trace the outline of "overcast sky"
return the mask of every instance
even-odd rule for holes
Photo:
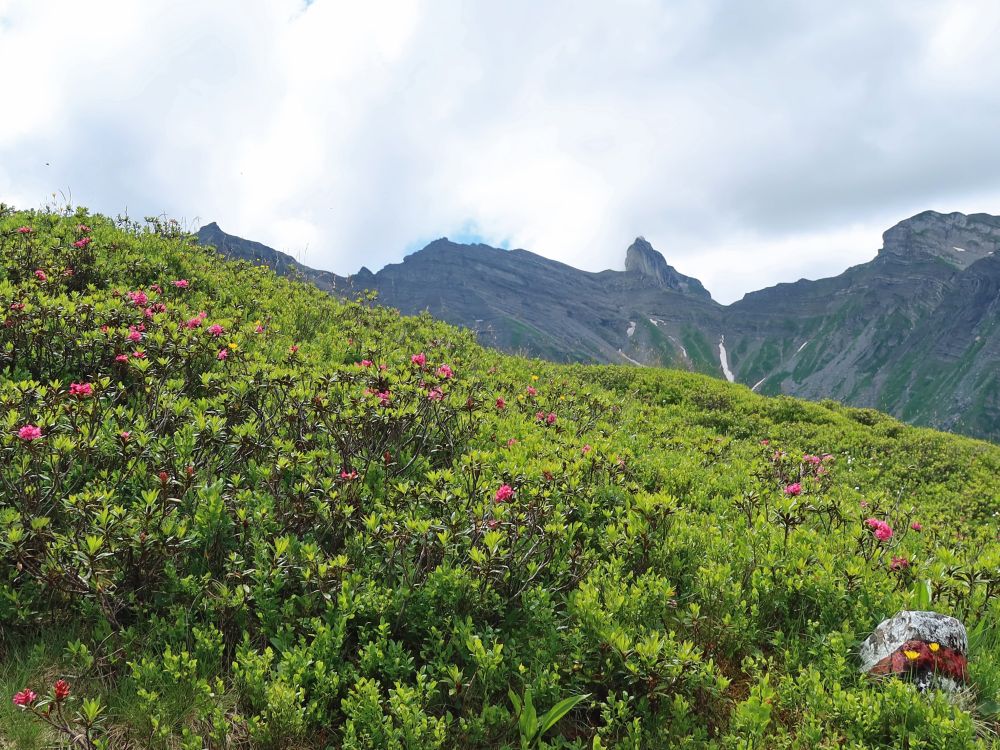
[[[166,214],[196,226],[216,219],[224,230],[283,249],[309,265],[348,275],[363,264],[375,270],[441,235],[525,249],[587,269],[623,268],[625,248],[642,234],[680,271],[700,278],[720,302],[777,282],[830,275],[875,256],[883,229],[920,210],[1000,212],[1000,2],[818,2],[505,0],[501,2],[368,2],[281,0],[0,0],[0,201],[37,208],[58,192],[103,213]]]

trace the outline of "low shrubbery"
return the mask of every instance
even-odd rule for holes
[[[746,389],[683,372],[544,364],[484,351],[466,332],[359,302],[343,302],[250,265],[223,262],[167,222],[139,225],[85,214],[0,211],[0,302],[6,315],[0,333],[0,684],[13,698],[0,707],[0,741],[29,749],[59,740],[107,748],[343,747],[347,748],[990,747],[1000,671],[999,449],[845,407],[759,397]],[[958,699],[921,695],[904,682],[871,683],[856,673],[855,646],[886,615],[926,602],[965,621],[973,633],[972,684]]]

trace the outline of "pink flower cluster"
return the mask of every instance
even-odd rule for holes
[[[74,248],[81,249],[85,248],[92,242],[92,238],[88,237],[84,237],[72,243]]]
[[[502,484],[497,490],[494,497],[494,501],[497,503],[501,503],[506,502],[512,499],[514,495],[514,490],[509,484]]]
[[[426,363],[426,356],[423,352],[411,355],[411,363],[416,365],[422,368]]]
[[[874,536],[880,541],[888,541],[893,535],[893,529],[885,522],[875,518],[869,518],[865,520],[865,524],[871,529]]]
[[[200,327],[207,316],[207,313],[204,311],[200,311],[197,316],[188,320],[184,323],[184,327],[190,329],[194,329]]]
[[[36,702],[38,697],[35,692],[27,688],[13,695],[13,705],[24,708],[30,706]]]
[[[535,416],[536,420],[540,422],[544,422],[550,425],[555,424],[557,420],[557,417],[555,413],[551,412],[547,414],[543,411],[538,411]]]
[[[214,337],[218,337],[222,335],[225,329],[221,325],[217,324],[213,324],[207,329],[208,333]]]
[[[189,288],[189,281],[186,279],[180,279],[172,282],[175,287],[180,289]]]
[[[127,295],[131,302],[138,307],[142,307],[146,305],[148,301],[148,297],[141,289],[136,291],[130,292]]]
[[[437,370],[437,374],[439,378],[445,379],[449,379],[453,377],[454,373],[451,367],[446,364],[442,364]]]
[[[31,233],[32,231],[31,227],[26,226],[22,226],[17,229],[18,233],[23,235]]]
[[[40,428],[32,424],[26,424],[19,429],[17,434],[20,439],[29,442],[42,438],[42,432]]]
[[[69,394],[79,398],[86,398],[91,396],[93,391],[91,383],[74,383],[70,383]]]
[[[789,496],[797,496],[801,494],[802,488],[800,483],[796,482],[788,485],[784,488],[784,493]]]

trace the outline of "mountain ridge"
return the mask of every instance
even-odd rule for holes
[[[782,283],[750,292],[726,306],[715,301],[699,280],[681,274],[641,235],[625,251],[625,270],[584,271],[522,249],[505,250],[482,244],[465,245],[441,238],[374,273],[365,268],[347,278],[307,268],[275,250],[222,233],[216,224],[198,232],[199,243],[215,245],[224,254],[270,265],[280,273],[299,275],[338,295],[374,289],[382,303],[411,315],[425,310],[447,322],[471,328],[483,343],[505,350],[562,362],[611,363],[675,367],[728,378],[766,394],[838,399],[852,405],[882,409],[911,422],[1000,440],[1000,310],[995,299],[1000,280],[1000,216],[923,211],[892,226],[883,235],[883,245],[871,260],[851,267],[836,276]]]

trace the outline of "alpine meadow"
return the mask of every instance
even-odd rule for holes
[[[0,748],[9,749],[268,748],[558,748],[562,750],[665,748],[992,748],[997,742],[1000,678],[1000,446],[907,425],[874,410],[759,395],[744,386],[683,371],[606,365],[561,365],[507,355],[477,345],[473,334],[423,316],[406,317],[367,296],[347,301],[250,263],[225,260],[171,221],[114,219],[79,209],[24,211],[0,205],[0,368]],[[869,677],[859,670],[858,645],[882,620],[907,609],[929,609],[961,619],[969,634],[968,682],[959,692],[921,691],[906,679]]]

